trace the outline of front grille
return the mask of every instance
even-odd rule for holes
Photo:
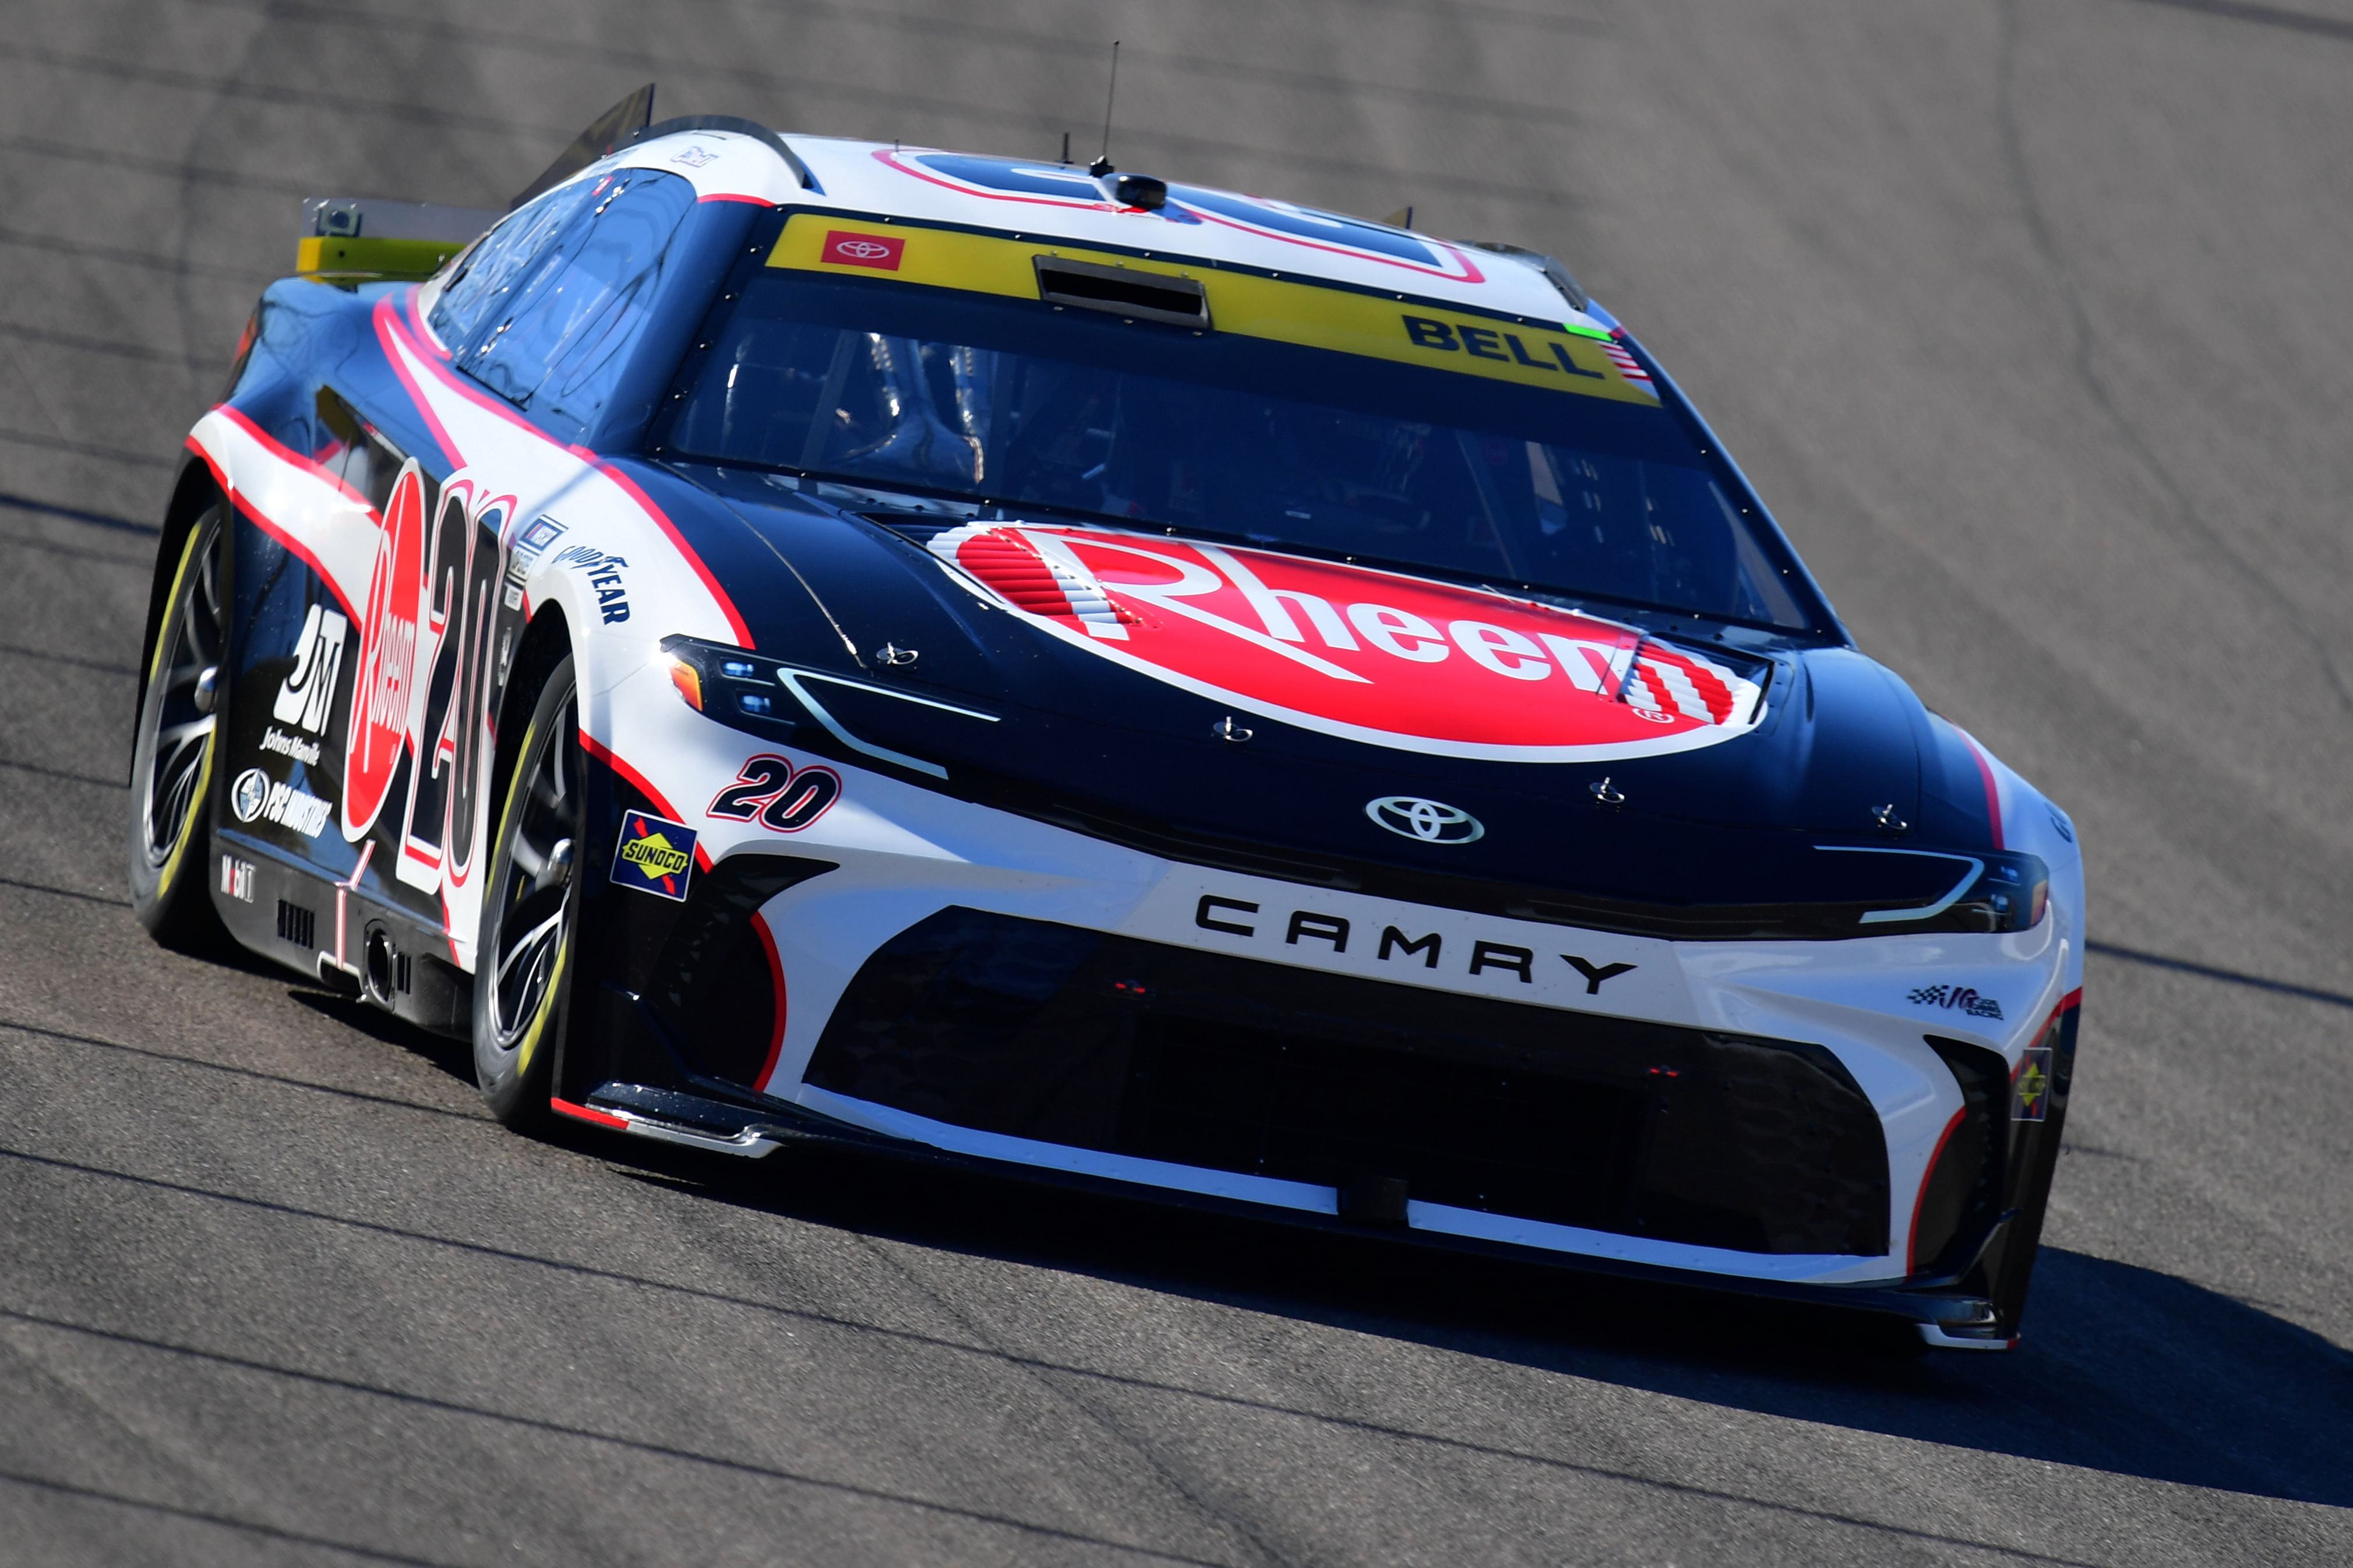
[[[1332,975],[966,910],[948,910],[893,938],[860,969],[830,1018],[804,1078],[815,1086],[969,1128],[1186,1164],[1333,1185],[1401,1179],[1410,1198],[1621,1233],[1760,1253],[1883,1254],[1887,1248],[1887,1170],[1879,1119],[1836,1057],[1817,1046],[1572,1013]]]
[[[1124,1144],[1130,1152],[1176,1163],[1335,1184],[1353,1177],[1401,1177],[1410,1197],[1580,1226],[1612,1228],[1627,1208],[1624,1183],[1638,1157],[1645,1109],[1640,1093],[1528,1071],[1502,1070],[1261,1029],[1155,1017],[1141,1033],[1138,1067],[1127,1106]]]

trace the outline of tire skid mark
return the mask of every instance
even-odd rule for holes
[[[265,282],[275,274],[271,270],[192,262],[181,258],[68,239],[64,237],[0,227],[0,246],[39,250],[86,259],[101,260],[185,276],[200,276],[237,282],[250,286]]]
[[[2098,367],[2099,336],[2074,268],[2063,250],[2027,156],[2017,99],[2021,22],[2018,0],[2001,0],[1999,15],[1999,132],[2007,171],[2021,207],[2029,238],[2068,320],[2071,366],[2092,404],[2161,493],[2183,530],[2260,597],[2269,601],[2290,635],[2304,645],[2347,716],[2353,717],[2353,692],[2327,642],[2306,623],[2303,612],[2266,573],[2241,554],[2202,514],[2195,500],[2125,407]]]

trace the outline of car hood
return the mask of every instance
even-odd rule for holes
[[[1851,648],[1749,635],[1739,647],[1687,626],[1662,631],[1429,578],[1178,536],[1045,519],[988,521],[741,471],[672,468],[698,542],[718,556],[760,652],[843,679],[812,688],[847,734],[944,768],[950,788],[1046,815],[1338,861],[1398,864],[1451,876],[1647,900],[1680,889],[1691,902],[1775,902],[1776,868],[1819,839],[1969,849],[1993,843],[1985,786],[1975,750],[1890,671]],[[976,720],[887,692],[988,715]]]

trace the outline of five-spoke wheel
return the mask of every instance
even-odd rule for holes
[[[195,947],[220,931],[205,880],[208,826],[206,816],[212,787],[227,625],[225,530],[218,504],[205,511],[185,534],[163,605],[135,731],[128,867],[134,910],[152,933],[171,946]]]
[[[575,870],[575,852],[583,832],[583,774],[573,664],[567,658],[549,675],[521,744],[500,819],[480,931],[474,990],[473,1038],[478,1080],[493,1113],[509,1125],[523,1125],[545,1115],[555,1036],[560,1029],[579,905]]]

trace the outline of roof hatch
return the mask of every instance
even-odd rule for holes
[[[1205,289],[1199,281],[1182,277],[1040,255],[1034,258],[1039,297],[1048,302],[1110,312],[1125,317],[1201,330],[1212,325]]]

